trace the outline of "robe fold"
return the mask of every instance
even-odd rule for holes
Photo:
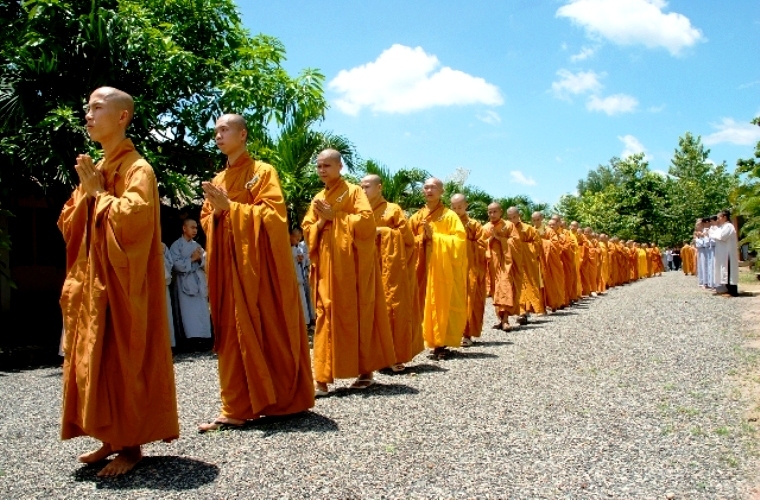
[[[520,245],[522,277],[522,289],[520,295],[520,314],[532,313],[537,314],[545,314],[546,311],[542,289],[541,266],[540,262],[542,258],[543,248],[540,236],[534,227],[520,222],[516,228],[522,245]]]
[[[577,273],[575,268],[576,262],[575,251],[572,239],[569,234],[569,231],[561,228],[556,231],[561,250],[561,258],[563,266],[565,282],[565,289],[566,305],[579,299],[576,282],[577,278]]]
[[[463,334],[468,337],[480,337],[483,326],[486,295],[486,272],[487,268],[486,257],[487,242],[484,236],[482,225],[477,221],[466,216],[461,219],[465,229],[467,241],[468,274],[467,283],[467,323]]]
[[[140,156],[129,139],[124,139],[110,157],[103,158],[96,166],[105,178],[105,191],[94,197],[87,197],[81,186],[76,189],[61,213],[58,223],[66,244],[67,273],[60,300],[64,324],[63,408],[61,438],[66,439],[87,435],[109,444],[116,450],[160,440],[168,441],[178,438],[179,429],[166,300],[166,286],[159,211],[160,203],[155,175],[151,166]]]
[[[487,240],[488,245],[487,250],[488,270],[490,287],[489,294],[492,298],[496,314],[503,322],[510,316],[520,314],[520,296],[522,289],[522,273],[518,247],[521,243],[519,232],[511,222],[501,219],[495,223],[489,222],[483,226],[484,236]]]
[[[423,312],[422,330],[425,342],[429,348],[448,347],[459,347],[467,322],[467,286],[468,270],[466,236],[464,227],[458,216],[440,203],[432,212],[425,206],[410,218],[410,225],[417,247],[416,273],[418,288],[418,301]],[[433,235],[431,240],[424,239],[424,222],[428,222],[433,228]]]
[[[575,283],[576,291],[575,295],[578,299],[583,296],[581,269],[581,263],[583,259],[583,250],[580,243],[580,234],[568,229],[567,234],[571,242],[574,253],[575,259],[574,272],[575,270]]]
[[[304,316],[300,314],[301,306],[294,264],[291,255],[285,203],[276,171],[268,164],[255,161],[246,153],[213,178],[212,184],[226,190],[231,202],[230,209],[217,215],[208,201],[202,207],[201,222],[207,237],[207,265],[210,306],[215,335],[214,348],[217,353],[222,406],[221,413],[224,417],[243,420],[256,418],[263,415],[285,415],[304,411],[314,406],[314,393]]]
[[[318,219],[312,204],[302,224],[312,263],[310,282],[317,315],[314,339],[314,371],[317,382],[329,384],[337,378],[352,378],[390,366],[395,363],[395,354],[391,329],[386,306],[379,260],[376,256],[376,226],[370,204],[361,188],[341,179],[334,185],[319,192],[315,197],[330,204],[335,213],[334,221],[327,221],[321,231],[318,226]]]
[[[415,276],[416,250],[414,238],[403,210],[396,204],[388,202],[381,197],[372,208],[375,222],[379,231],[376,239],[377,251],[393,341],[396,363],[407,363],[424,349],[421,326],[421,313],[418,308],[418,303],[414,298],[416,294],[416,280]]]

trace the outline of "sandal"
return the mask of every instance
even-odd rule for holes
[[[354,382],[350,387],[352,389],[364,390],[370,387],[376,383],[374,379],[365,379],[357,378]]]
[[[198,432],[202,434],[207,432],[214,431],[221,431],[235,429],[240,429],[244,427],[246,423],[239,424],[235,424],[225,421],[218,419],[213,420],[215,421],[204,424],[200,424],[198,427]]]
[[[470,347],[474,345],[474,341],[471,338],[467,337],[463,337],[460,343],[461,347]]]

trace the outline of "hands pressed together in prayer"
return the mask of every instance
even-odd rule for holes
[[[191,255],[191,262],[194,262],[202,260],[202,249],[199,245],[193,252]]]
[[[327,222],[333,220],[335,216],[335,213],[330,204],[324,200],[320,199],[315,199],[313,202],[313,207],[315,212],[318,217],[318,228],[322,229]]]
[[[423,224],[423,236],[424,240],[432,240],[433,234],[433,228],[426,220]]]
[[[202,188],[204,192],[205,199],[209,202],[214,209],[216,215],[219,215],[221,212],[229,210],[231,202],[227,193],[223,188],[214,185],[210,182],[202,182]]]
[[[104,192],[104,179],[103,175],[95,166],[90,156],[86,154],[77,156],[75,168],[80,180],[81,186],[88,196],[97,196],[100,192]]]

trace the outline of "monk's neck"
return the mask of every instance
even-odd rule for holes
[[[230,153],[227,157],[227,162],[228,166],[230,166],[235,165],[235,164],[247,151],[246,147],[242,147],[237,150]]]
[[[107,138],[100,142],[106,159],[111,158],[117,153],[120,144],[126,139],[126,134],[120,133]]]
[[[434,211],[442,205],[440,199],[432,202],[426,202],[426,206],[429,212],[433,212]]]
[[[327,191],[329,191],[338,186],[341,181],[342,181],[342,177],[339,176],[339,177],[325,181],[326,192]]]
[[[377,195],[379,196],[376,196],[371,199],[369,199],[370,205],[373,209],[380,205],[384,200],[383,196],[381,195]]]
[[[189,242],[193,240],[193,238],[183,234],[182,236],[185,241]]]

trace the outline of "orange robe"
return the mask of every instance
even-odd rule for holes
[[[597,284],[597,253],[592,241],[582,234],[579,234],[578,237],[581,256],[580,272],[581,276],[582,292],[582,296],[589,296],[592,292],[596,292]]]
[[[543,277],[546,303],[552,310],[556,310],[566,305],[568,302],[566,298],[566,292],[565,275],[561,256],[562,250],[557,233],[552,228],[544,228],[542,237],[545,264]]]
[[[519,232],[511,222],[502,219],[494,223],[489,222],[483,226],[484,234],[488,244],[487,250],[488,270],[490,287],[489,294],[492,297],[497,316],[504,322],[510,315],[518,315],[520,311],[520,296],[522,289],[522,274],[517,246],[521,244]]]
[[[311,267],[310,282],[317,314],[314,342],[314,369],[317,382],[332,383],[335,378],[352,378],[390,366],[395,363],[395,353],[384,293],[379,260],[376,256],[376,227],[372,209],[364,193],[360,187],[341,179],[331,187],[323,189],[314,198],[328,201],[335,213],[334,220],[327,222],[320,231],[317,224],[318,219],[312,204],[303,222],[304,235],[310,250]]]
[[[168,327],[160,222],[160,202],[155,175],[151,167],[138,153],[128,138],[118,145],[112,157],[103,159],[96,168],[104,174],[105,191],[93,199],[79,186],[65,205],[57,223],[66,242],[67,274],[60,301],[64,324],[63,404],[61,438],[66,439],[87,435],[109,444],[116,450],[160,440],[168,441],[178,438],[179,429],[173,367]]]
[[[458,216],[452,211],[440,204],[431,211],[425,206],[410,218],[410,224],[417,246],[417,259],[416,272],[418,287],[418,303],[423,313],[423,337],[428,347],[435,348],[448,346],[459,347],[467,324],[467,291],[468,269],[466,235],[464,226]],[[433,227],[433,237],[427,241],[424,237],[424,225],[425,221]]]
[[[484,237],[482,225],[477,221],[466,216],[461,219],[465,229],[467,240],[468,273],[467,288],[467,323],[464,334],[469,337],[480,337],[483,327],[486,293],[486,273],[487,269],[486,256],[487,241]]]
[[[581,244],[581,237],[580,233],[573,232],[572,230],[568,230],[567,233],[571,241],[575,258],[575,264],[574,269],[575,273],[576,297],[579,298],[583,296],[581,269],[581,265],[584,253]]]
[[[416,294],[416,281],[414,271],[416,260],[416,251],[414,238],[403,211],[397,204],[390,203],[381,197],[372,208],[378,231],[376,241],[385,298],[393,339],[396,363],[407,363],[424,349],[421,328],[421,313],[414,298]]]
[[[690,275],[694,274],[693,260],[692,247],[689,245],[684,245],[680,251],[682,270],[685,275]]]
[[[214,349],[217,353],[222,406],[221,413],[224,417],[244,420],[266,415],[281,415],[302,412],[314,406],[314,393],[304,315],[293,313],[294,308],[301,312],[300,297],[290,247],[285,203],[276,171],[268,164],[255,161],[246,153],[216,176],[211,183],[226,190],[231,201],[231,208],[217,217],[208,201],[202,207],[201,223],[207,236],[207,267],[211,316],[215,334]]]
[[[608,288],[612,288],[620,285],[620,272],[618,246],[612,242],[607,242],[608,270],[609,278],[607,285]]]
[[[541,268],[540,262],[543,253],[543,249],[540,236],[534,227],[520,222],[517,226],[517,230],[520,236],[521,245],[520,246],[522,268],[522,286],[520,304],[520,314],[526,314],[530,312],[537,314],[545,314],[546,312],[542,289]]]
[[[577,286],[577,276],[575,250],[572,239],[568,230],[564,229],[558,229],[557,233],[562,251],[561,256],[565,278],[565,295],[568,306],[573,301],[577,301],[579,297]]]

